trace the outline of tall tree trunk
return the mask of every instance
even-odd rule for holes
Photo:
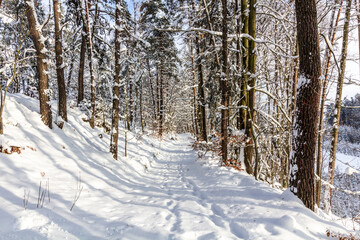
[[[85,32],[85,27],[83,27],[81,43],[80,58],[80,63],[78,75],[78,94],[77,103],[79,106],[80,102],[84,99],[84,72],[85,64],[86,46],[86,41],[87,43]],[[83,26],[84,25],[87,23],[83,22]]]
[[[87,0],[83,0],[85,1],[85,3],[83,7],[85,11],[85,14],[82,13],[82,17],[86,32],[87,36],[86,38],[87,40],[87,44],[89,68],[91,80],[91,109],[90,124],[91,128],[95,128],[95,110],[96,90],[96,85],[93,66],[93,54],[92,35],[90,27],[90,12],[89,14],[90,8],[90,4]]]
[[[116,24],[115,31],[115,72],[113,90],[113,100],[112,121],[111,140],[110,147],[110,151],[112,154],[114,159],[117,160],[118,158],[118,139],[119,123],[120,101],[119,103],[120,95],[120,74],[121,70],[120,61],[120,50],[121,46],[120,29],[121,22],[120,15],[120,9],[116,6],[115,15],[116,21],[115,26]],[[120,0],[116,0],[116,5],[120,5]]]
[[[241,129],[246,129],[247,109],[248,93],[247,95],[248,77],[248,61],[249,57],[248,53],[249,47],[249,42],[248,38],[243,37],[242,40],[242,66],[238,68],[241,73],[241,80],[240,84],[241,88],[240,99],[239,103],[241,107],[239,111],[238,128]],[[247,14],[248,8],[248,0],[241,0],[241,20],[242,26],[241,33],[245,34],[249,34],[249,25],[248,12]],[[245,161],[245,165],[247,173],[252,174],[252,168],[248,161]],[[240,39],[238,39],[237,47],[239,51],[237,58],[239,58],[239,65],[240,63]],[[240,31],[240,22],[237,23],[238,31]]]
[[[314,211],[314,185],[315,175],[314,170],[316,146],[318,120],[319,118],[319,104],[321,89],[321,80],[320,82],[321,69],[319,43],[317,19],[316,0],[295,0],[297,27],[297,33],[299,48],[300,69],[299,67],[300,77],[298,82],[296,106],[294,116],[292,145],[290,169],[290,190],[302,200],[306,207]]]
[[[254,111],[255,103],[255,88],[256,80],[255,76],[256,68],[256,54],[255,49],[256,45],[255,41],[251,40],[250,39],[249,44],[248,56],[249,54],[248,63],[248,71],[251,75],[248,85],[249,90],[248,95],[248,107],[247,116],[246,127],[245,131],[246,135],[249,139],[244,151],[245,155],[245,162],[249,167],[247,172],[252,175],[253,169],[251,167],[253,162],[254,148],[254,143],[253,124],[255,120],[255,109]],[[250,0],[249,13],[249,34],[254,40],[256,36],[256,0]],[[258,162],[256,161],[254,170],[255,176],[257,176]]]
[[[160,105],[160,86],[159,67],[156,67],[156,99],[157,113],[158,119],[156,119],[157,121],[158,133],[160,133],[160,121],[161,115],[160,117],[161,112]]]
[[[203,69],[201,53],[202,53],[201,42],[201,35],[199,34],[197,38],[197,58],[198,78],[199,82],[198,89],[199,98],[198,99],[198,108],[200,115],[200,120],[199,118],[200,126],[200,132],[201,140],[206,141],[207,141],[207,137],[206,118],[206,112],[205,99],[204,82]]]
[[[227,146],[228,142],[228,112],[229,102],[228,81],[229,77],[228,68],[228,24],[227,18],[228,18],[227,4],[227,0],[222,0],[222,70],[220,79],[221,101],[221,137],[220,142],[222,159],[225,164],[228,158]]]
[[[319,132],[317,150],[316,169],[316,173],[318,177],[316,184],[316,196],[315,194],[316,203],[319,207],[321,198],[321,179],[322,175],[321,171],[322,155],[322,150],[323,128],[323,123],[325,104],[327,93],[327,89],[329,74],[331,59],[331,53],[329,48],[327,48],[325,53],[326,61],[325,71],[324,78],[322,85],[322,92],[320,106],[320,113],[318,130]],[[336,8],[334,8],[331,19],[331,22],[329,34],[329,38],[331,38],[331,44],[333,45],[335,41],[336,32],[341,12],[343,0],[341,0],[339,9],[338,10],[337,18],[335,22],[335,27],[334,24],[334,20],[335,16]],[[335,3],[336,5],[340,2],[337,0]]]
[[[53,0],[54,17],[55,27],[55,43],[56,65],[57,80],[58,88],[58,113],[61,118],[65,121],[67,122],[66,90],[64,72],[63,60],[62,53],[63,55],[62,44],[62,31],[60,26],[61,12],[59,0]],[[60,124],[60,128],[62,127]]]
[[[27,7],[26,8],[26,13],[30,30],[30,33],[36,49],[37,57],[37,67],[39,79],[39,90],[40,106],[40,110],[41,118],[45,125],[52,129],[52,116],[51,107],[48,103],[50,99],[48,89],[48,78],[47,71],[48,69],[46,61],[46,56],[45,51],[46,53],[45,45],[41,31],[41,27],[37,21],[37,18],[33,0],[26,0]]]
[[[163,71],[161,67],[160,68],[160,78],[159,95],[159,135],[161,138],[163,134],[163,130],[164,114],[164,94],[163,92],[164,84],[163,80],[164,81]]]
[[[194,133],[197,139],[199,137],[198,120],[198,115],[197,117],[198,110],[197,106],[196,87],[196,73],[194,59],[195,59],[194,55],[193,46],[193,41],[191,41],[189,45],[190,45],[191,59],[192,68],[193,86],[193,121]]]
[[[296,104],[297,90],[297,86],[299,74],[299,61],[297,57],[294,61],[294,72],[292,78],[293,79],[291,93],[292,91],[292,96],[289,111],[289,115],[291,118],[291,125],[293,125],[294,119],[294,112]],[[286,188],[288,187],[289,173],[290,161],[291,160],[287,159],[286,162],[286,166],[284,166],[284,170],[285,180],[282,187]],[[288,157],[289,159],[290,158],[292,145],[291,147],[291,135],[288,140],[287,153]],[[298,42],[296,39],[296,44],[295,49],[296,47],[295,54],[293,55],[298,56],[299,54],[299,49]]]
[[[128,93],[129,101],[129,121],[128,130],[130,131],[133,124],[134,116],[134,110],[133,89],[133,76],[129,76],[129,83],[128,87],[129,89]]]
[[[149,76],[149,81],[151,97],[152,101],[154,116],[155,122],[157,118],[157,106],[156,102],[157,102],[155,98],[154,91],[153,83],[152,80],[153,76],[152,76],[150,64],[149,59],[147,59],[148,72]]]
[[[347,6],[345,16],[345,20],[343,32],[343,37],[341,57],[340,64],[340,72],[338,78],[337,89],[335,103],[335,109],[333,126],[332,131],[332,138],[330,152],[329,164],[328,173],[328,177],[327,179],[329,184],[333,185],[334,181],[335,167],[336,156],[338,137],[338,131],[340,120],[341,107],[342,93],[345,71],[346,67],[346,61],[348,45],[349,31],[349,26],[351,10],[351,0],[347,0]],[[325,196],[325,210],[330,213],[331,208],[332,188],[328,185],[326,185]]]

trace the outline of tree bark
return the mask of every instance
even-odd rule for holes
[[[242,56],[242,65],[239,69],[241,72],[241,80],[240,84],[241,88],[240,99],[239,103],[241,107],[239,111],[238,128],[241,129],[246,129],[247,109],[248,93],[247,95],[248,77],[248,62],[249,56],[248,52],[249,48],[249,42],[248,38],[242,38],[242,49],[243,47]],[[241,18],[242,26],[241,33],[245,34],[249,34],[249,25],[248,12],[247,14],[248,8],[248,0],[241,0]],[[251,174],[252,170],[251,166],[250,166],[246,160],[245,164],[247,173]],[[239,52],[237,57],[239,58],[239,65],[240,63],[240,38],[238,41],[238,48]],[[240,32],[240,22],[237,23],[238,27]]]
[[[85,27],[83,27],[82,38],[81,42],[80,59],[80,63],[78,75],[78,94],[77,103],[79,106],[80,102],[84,99],[84,74],[85,62],[86,46],[86,42]],[[85,24],[85,23],[86,22],[82,23]]]
[[[327,91],[328,80],[331,60],[331,53],[328,47],[325,54],[326,60],[326,65],[323,83],[322,84],[322,93],[321,97],[320,110],[319,125],[318,129],[319,132],[317,150],[316,169],[316,173],[318,177],[316,184],[316,192],[315,197],[317,206],[320,206],[321,190],[321,179],[322,175],[321,171],[322,155],[322,150],[323,128],[323,123],[325,104],[326,99]],[[338,10],[337,18],[335,22],[335,27],[333,27],[334,23],[333,22],[335,15],[336,8],[333,12],[331,19],[331,24],[329,33],[329,37],[331,37],[331,44],[333,45],[335,41],[336,32],[341,12],[343,0],[341,0],[339,9]],[[338,4],[339,0],[334,3]]]
[[[86,4],[87,2],[88,1],[84,0],[85,2],[84,6],[85,14],[82,13],[82,17],[86,32],[87,36],[86,38],[87,40],[86,42],[87,44],[89,68],[91,80],[91,109],[90,124],[91,128],[95,128],[95,110],[96,90],[96,85],[93,66],[93,54],[92,35],[90,27],[90,23],[89,14],[90,3]]]
[[[248,138],[249,138],[246,146],[244,151],[245,159],[245,163],[247,168],[247,172],[250,174],[255,173],[255,176],[257,176],[258,164],[257,160],[255,163],[255,168],[253,171],[252,167],[254,151],[254,147],[255,143],[254,144],[253,123],[255,120],[255,109],[254,111],[255,103],[255,88],[256,80],[255,76],[256,70],[256,45],[255,41],[251,40],[249,42],[248,56],[249,54],[248,63],[248,71],[251,75],[248,84],[249,89],[248,92],[248,100],[247,117],[245,133]],[[254,40],[256,36],[256,6],[257,0],[250,0],[249,13],[249,34]]]
[[[319,104],[321,89],[321,80],[320,82],[321,69],[319,43],[317,19],[316,0],[295,0],[297,27],[297,33],[299,48],[299,52],[300,68],[299,66],[300,77],[297,87],[297,96],[293,127],[293,133],[290,169],[290,179],[289,183],[291,191],[300,198],[307,208],[314,210],[314,185],[315,175],[314,170],[316,146],[318,120],[319,118]]]
[[[349,31],[349,26],[351,10],[351,0],[347,0],[347,6],[345,16],[345,20],[343,32],[343,37],[341,57],[340,64],[340,72],[338,78],[337,89],[335,103],[335,109],[333,126],[332,131],[332,138],[331,143],[329,163],[328,173],[328,177],[327,179],[329,184],[333,185],[334,181],[335,168],[336,156],[338,137],[338,131],[340,120],[341,107],[342,93],[345,71],[346,67],[346,61],[348,45]],[[328,185],[326,185],[325,196],[325,210],[330,213],[331,208],[332,188]]]
[[[201,44],[201,35],[199,34],[197,38],[197,58],[198,78],[199,82],[198,89],[199,98],[198,99],[198,110],[200,114],[200,120],[199,118],[200,126],[200,134],[201,140],[208,142],[207,141],[207,137],[206,116],[205,95],[204,87],[204,83],[203,68],[201,55],[202,51]]]
[[[115,14],[116,21],[115,24],[116,25],[115,30],[115,72],[113,90],[113,102],[112,121],[111,142],[110,147],[110,151],[112,154],[114,159],[117,160],[118,158],[118,139],[119,123],[120,101],[119,103],[120,95],[120,74],[121,70],[120,61],[120,49],[121,45],[120,32],[121,19],[120,18],[120,8],[116,7]],[[116,0],[116,5],[120,5],[120,0]]]
[[[161,67],[160,70],[160,78],[159,95],[159,135],[161,138],[163,134],[163,130],[164,114],[165,111],[164,106],[164,96],[163,91],[164,85],[163,81],[164,81],[163,71]]]
[[[191,59],[192,69],[193,87],[193,121],[194,133],[197,139],[198,139],[199,135],[198,122],[197,112],[198,114],[196,91],[196,74],[194,56],[193,45],[193,41],[191,41],[189,45],[190,45]]]
[[[229,76],[228,69],[228,23],[227,19],[228,17],[227,4],[227,0],[222,0],[222,70],[220,79],[221,101],[221,136],[220,140],[222,161],[225,163],[228,158],[227,146],[228,142],[228,106],[229,102],[228,83]]]
[[[56,65],[57,80],[58,88],[58,113],[61,118],[65,121],[67,122],[66,90],[64,72],[63,60],[62,53],[63,55],[62,44],[62,33],[60,25],[61,13],[60,5],[59,0],[53,0],[54,17],[55,27],[55,43]]]
[[[49,104],[50,96],[49,98],[48,79],[47,71],[48,69],[46,61],[46,50],[41,31],[41,27],[38,23],[33,0],[26,0],[27,7],[26,8],[26,13],[28,21],[31,36],[34,43],[37,55],[37,67],[39,79],[39,90],[40,106],[40,110],[41,118],[45,125],[52,129],[52,116],[51,107]]]

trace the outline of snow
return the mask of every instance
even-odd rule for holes
[[[6,24],[7,24],[11,23],[15,21],[12,17],[3,12],[0,12],[0,18],[2,21],[3,22]]]
[[[309,80],[306,76],[305,77],[302,73],[299,77],[297,85],[297,90],[298,90],[304,86],[308,85],[310,82],[310,78]]]
[[[159,9],[157,13],[156,14],[156,18],[161,19],[166,17],[166,16],[165,12]]]
[[[341,225],[342,219],[336,222],[324,219],[303,206],[302,202],[288,190],[284,192],[274,189],[263,183],[257,181],[246,173],[219,167],[217,160],[208,158],[199,159],[190,146],[192,142],[190,135],[184,134],[161,141],[146,135],[128,132],[128,157],[124,157],[124,147],[123,129],[121,128],[119,160],[115,162],[109,152],[110,138],[99,129],[92,130],[82,119],[86,116],[76,108],[68,108],[68,121],[60,131],[55,125],[53,130],[47,128],[40,120],[38,102],[26,96],[9,94],[4,115],[5,122],[4,135],[0,140],[10,146],[22,146],[21,154],[14,153],[10,155],[0,153],[0,239],[206,239],[325,239],[327,231],[346,233],[350,231]],[[49,181],[50,202],[45,198],[43,208],[36,208],[40,181],[45,185],[45,181]],[[79,188],[83,189],[72,211],[70,211]],[[28,193],[29,197],[26,211],[23,206]],[[52,110],[56,112],[56,102],[52,102]],[[81,182],[77,179],[81,174]]]

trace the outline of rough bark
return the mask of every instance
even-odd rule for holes
[[[223,162],[226,162],[228,158],[227,146],[228,142],[228,111],[229,100],[228,81],[229,77],[228,68],[228,23],[227,19],[228,17],[227,4],[227,0],[222,0],[222,70],[220,79],[221,101],[221,136],[220,140],[221,150],[221,154]]]
[[[193,87],[193,123],[194,133],[197,139],[199,135],[198,123],[198,119],[197,114],[198,113],[197,109],[197,105],[196,88],[196,76],[195,63],[194,59],[195,59],[194,55],[193,46],[192,40],[189,45],[190,45],[191,59],[192,69]]]
[[[120,101],[119,103],[120,95],[120,74],[121,70],[120,61],[120,49],[121,45],[120,32],[120,23],[121,25],[120,16],[120,11],[116,6],[115,15],[116,19],[115,36],[115,72],[113,90],[113,100],[112,121],[111,142],[110,147],[110,151],[112,154],[114,159],[117,160],[118,158],[118,146],[119,116],[120,108],[119,110]],[[116,5],[120,4],[120,0],[116,0]]]
[[[58,113],[61,118],[65,121],[67,121],[66,90],[65,82],[65,78],[62,53],[63,55],[62,44],[62,33],[60,25],[61,13],[60,5],[59,0],[53,0],[54,17],[55,27],[55,43],[56,65],[57,80],[58,90]]]
[[[86,46],[86,42],[85,27],[83,27],[82,38],[81,42],[80,59],[80,63],[78,75],[78,95],[77,102],[79,106],[80,102],[84,99],[84,72],[85,64]],[[83,24],[85,24],[84,22]]]
[[[199,118],[200,128],[200,136],[201,140],[206,141],[207,141],[207,137],[206,116],[205,95],[204,87],[204,83],[203,68],[201,55],[202,51],[201,44],[201,38],[200,33],[197,38],[197,44],[196,48],[197,52],[197,61],[196,61],[198,72],[198,82],[199,80],[198,89],[198,108],[199,114],[200,120]]]
[[[248,75],[248,61],[249,57],[248,52],[249,46],[249,42],[248,38],[242,38],[242,65],[240,69],[241,73],[241,78],[240,87],[241,85],[240,101],[239,103],[241,107],[239,111],[238,128],[241,129],[246,129],[247,109],[247,103],[248,99],[247,95]],[[241,33],[245,34],[249,33],[248,11],[248,0],[241,0],[241,18],[242,26]],[[251,166],[246,161],[246,171],[250,174],[252,170]],[[238,50],[240,50],[240,40],[239,38],[238,46]],[[239,53],[237,58],[240,58],[240,52]],[[240,23],[238,23],[238,28],[240,28]],[[239,60],[238,60],[240,65],[240,59]],[[237,30],[240,31],[240,29]]]
[[[332,138],[331,143],[329,163],[328,173],[328,177],[327,179],[329,184],[333,185],[334,181],[335,168],[336,156],[338,137],[338,131],[340,120],[341,107],[342,93],[345,71],[346,67],[346,61],[348,45],[349,31],[349,26],[351,10],[351,0],[347,0],[347,6],[345,16],[345,20],[343,32],[343,37],[341,57],[340,64],[340,72],[338,77],[337,88],[335,103],[335,107],[334,120],[332,130]],[[331,208],[331,204],[332,190],[328,184],[325,191],[325,210],[330,213]]]
[[[85,14],[82,13],[82,17],[87,36],[86,39],[88,57],[89,67],[91,82],[91,114],[89,123],[90,123],[91,128],[95,128],[95,110],[96,90],[96,85],[94,73],[93,58],[93,50],[92,39],[92,35],[90,27],[90,12],[89,14],[90,3],[86,4],[87,0],[84,0],[85,2],[84,6]]]
[[[289,183],[291,191],[300,198],[307,208],[314,210],[314,185],[315,175],[314,170],[316,146],[318,120],[319,118],[319,105],[321,89],[321,80],[320,82],[321,69],[319,43],[317,19],[316,0],[295,0],[297,27],[297,33],[299,48],[299,52],[300,68],[299,66],[300,77],[297,88],[297,96],[293,128],[292,149],[290,159],[290,179]]]
[[[48,77],[47,73],[48,67],[46,61],[46,56],[45,52],[46,52],[45,46],[43,41],[44,37],[43,37],[41,32],[41,28],[38,22],[37,23],[37,18],[34,6],[34,0],[26,0],[27,7],[26,8],[26,14],[30,31],[30,34],[34,43],[37,55],[37,68],[39,79],[39,90],[40,110],[41,118],[45,125],[52,129],[52,116],[51,107],[48,102],[49,102],[50,98],[48,94]]]
[[[159,135],[161,138],[163,134],[163,130],[164,114],[165,111],[164,106],[164,85],[163,81],[164,81],[163,71],[164,70],[160,69],[160,77],[159,94]]]
[[[246,146],[244,150],[245,163],[247,168],[248,174],[257,173],[258,168],[258,163],[256,160],[255,165],[256,165],[254,170],[252,169],[254,150],[254,144],[253,123],[255,120],[255,109],[254,111],[255,103],[255,88],[256,80],[255,76],[256,68],[256,51],[255,53],[256,44],[253,40],[249,40],[249,46],[248,53],[249,57],[248,62],[248,71],[251,75],[250,79],[248,79],[248,100],[247,105],[248,103],[245,134],[249,138]],[[256,34],[256,6],[257,0],[250,0],[249,13],[249,35],[255,40]]]

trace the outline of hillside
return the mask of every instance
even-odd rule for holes
[[[9,95],[5,112],[5,134],[0,143],[4,147],[16,146],[20,147],[21,154],[14,153],[10,155],[0,153],[0,239],[204,239],[326,239],[326,231],[348,233],[343,220],[333,221],[323,219],[303,206],[301,202],[288,191],[283,192],[271,188],[267,185],[256,181],[249,175],[224,168],[219,168],[215,160],[207,159],[197,159],[197,155],[190,146],[192,141],[190,135],[179,135],[160,141],[150,136],[129,133],[128,157],[124,157],[123,147],[124,141],[122,132],[120,142],[120,161],[114,161],[108,151],[109,137],[99,129],[92,130],[81,118],[86,117],[76,108],[69,108],[69,121],[61,131],[56,126],[51,130],[44,126],[39,117],[37,100],[21,95]],[[47,181],[50,194],[44,192],[44,202],[37,208],[40,181],[42,190],[47,188]],[[75,196],[79,197],[71,211]]]

